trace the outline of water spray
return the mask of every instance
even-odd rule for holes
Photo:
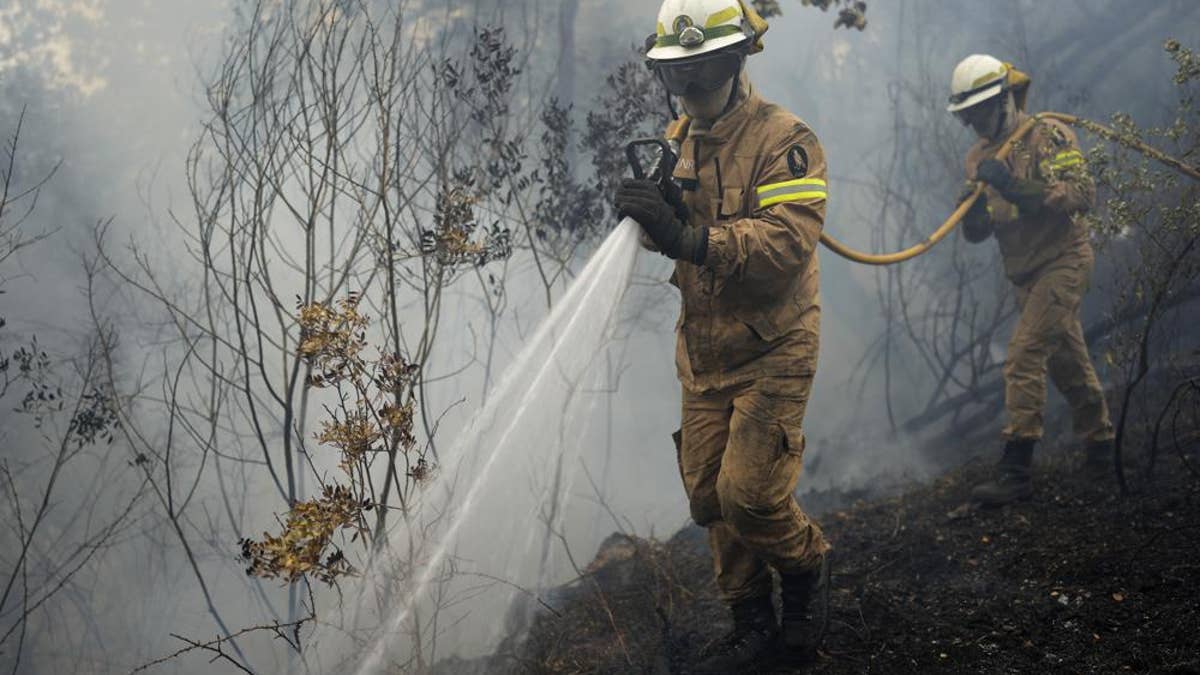
[[[503,508],[501,504],[489,504],[485,492],[489,497],[508,489],[498,472],[532,453],[546,461],[547,453],[562,449],[549,446],[546,431],[548,398],[555,396],[559,378],[581,377],[610,338],[613,320],[632,273],[640,225],[626,217],[606,239],[504,373],[483,408],[475,414],[446,457],[442,477],[465,476],[465,486],[448,486],[445,527],[437,534],[437,545],[422,561],[412,586],[389,617],[355,672],[361,674],[377,672],[385,655],[387,639],[398,636],[456,547],[465,524],[488,510]],[[513,541],[497,541],[488,543],[511,556]],[[528,444],[531,438],[546,447],[531,450]]]

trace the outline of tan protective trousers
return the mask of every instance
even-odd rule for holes
[[[1088,442],[1112,440],[1113,430],[1103,390],[1090,359],[1079,316],[1082,300],[1088,286],[1094,262],[1092,254],[1064,258],[1053,263],[1035,279],[1017,288],[1020,316],[1010,343],[1004,370],[1008,423],[1004,432],[1007,438],[1037,440],[1043,436],[1043,415],[1047,397],[1046,380],[1047,374],[1072,407],[1074,432]]]
[[[819,527],[806,516],[792,494],[802,470],[802,458],[805,445],[802,423],[813,376],[764,378],[723,390],[701,394],[683,393],[682,427],[678,435],[679,465],[694,521],[708,529],[720,597],[728,603],[769,595],[772,587],[768,564],[785,573],[815,568],[829,547]]]

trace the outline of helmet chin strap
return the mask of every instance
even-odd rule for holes
[[[995,141],[1007,136],[1016,122],[1016,116],[1012,114],[1014,106],[1013,97],[1010,89],[1005,89],[1005,91],[1001,94],[1004,98],[999,106],[999,111],[997,115],[996,126],[990,138]]]
[[[680,116],[676,107],[674,98],[672,96],[661,73],[656,73],[656,76],[663,88],[667,103],[668,108],[671,114],[672,120],[678,120]]]
[[[734,106],[740,87],[740,81],[745,64],[745,55],[740,57],[738,69],[733,76],[729,96],[721,113],[722,116]]]

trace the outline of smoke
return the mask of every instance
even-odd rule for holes
[[[237,6],[223,2],[15,0],[0,10],[0,132],[9,133],[22,106],[27,112],[18,170],[31,179],[63,163],[42,194],[30,228],[56,232],[52,238],[23,252],[0,297],[7,345],[33,334],[55,353],[73,354],[91,337],[81,263],[97,221],[112,218],[111,241],[135,240],[156,255],[153,264],[184,289],[194,271],[178,264],[185,244],[174,222],[191,214],[183,163],[204,119],[200,79],[228,46],[225,36]],[[824,144],[831,171],[828,230],[859,248],[876,248],[870,235],[881,213],[878,186],[893,155],[904,172],[926,171],[915,226],[931,230],[945,215],[959,185],[952,169],[929,168],[945,154],[965,153],[969,136],[953,129],[939,147],[897,145],[896,120],[912,123],[923,106],[939,115],[942,88],[956,62],[968,53],[992,51],[1034,75],[1033,105],[1103,119],[1120,109],[1151,125],[1170,104],[1169,67],[1158,47],[1164,39],[1198,34],[1200,7],[1188,2],[1161,2],[1132,15],[1128,2],[1064,3],[1060,2],[872,2],[867,32],[835,32],[827,15],[787,2],[767,37],[767,54],[750,59],[750,75],[764,96],[796,112],[813,127]],[[618,526],[666,536],[687,521],[670,435],[679,420],[679,390],[673,371],[675,296],[664,283],[670,267],[659,257],[641,256],[634,287],[645,294],[628,302],[634,324],[610,365],[615,391],[594,398],[600,426],[590,430],[586,455],[608,459],[587,467],[597,486],[575,480],[575,497],[601,496],[616,516],[570,521],[573,555],[586,562],[602,538]],[[148,507],[138,511],[86,576],[76,578],[39,618],[21,667],[31,672],[124,672],[181,646],[170,633],[206,638],[218,632],[187,561],[165,523]],[[898,473],[920,478],[941,469],[916,438],[891,430],[880,362],[859,363],[887,325],[880,309],[877,271],[852,265],[822,251],[824,309],[821,360],[806,423],[810,444],[802,490],[867,487]],[[218,471],[196,469],[199,487],[185,527],[202,547],[195,562],[213,583],[212,598],[232,629],[287,617],[288,592],[269,584],[247,584],[235,557],[237,538],[271,526],[280,505],[260,467],[224,464]],[[510,280],[510,314],[501,327],[491,376],[474,363],[483,326],[476,298],[465,292],[448,294],[443,334],[430,368],[439,377],[427,392],[431,410],[449,410],[441,425],[446,445],[484,401],[484,393],[516,358],[547,310],[529,260],[517,259]],[[576,110],[586,111],[601,80],[649,30],[653,14],[644,1],[580,0],[572,53]],[[492,3],[445,3],[462,25],[505,20],[531,38],[526,86],[531,97],[562,67],[554,39],[557,3],[529,1],[502,14]],[[123,364],[155,385],[169,367],[155,341],[157,316],[126,291],[108,291],[101,311],[121,324]],[[41,488],[40,431],[6,409],[1,415],[5,459],[32,467],[20,480],[30,496]],[[72,470],[63,480],[86,488],[98,476],[115,491],[96,503],[114,511],[140,487],[125,457],[116,453]],[[890,400],[899,419],[918,411],[926,383],[900,347]],[[277,643],[265,638],[244,643],[249,661],[262,672],[281,672],[295,665]],[[65,496],[49,532],[68,535],[83,518]],[[164,666],[178,672],[208,672],[207,658],[196,656]],[[218,477],[237,487],[235,503],[223,504]],[[561,568],[532,585],[562,580]]]
[[[865,33],[830,31],[832,17],[786,8],[767,34],[767,54],[783,46],[790,58],[750,58],[750,73],[766,97],[796,112],[812,126],[825,146],[830,172],[830,198],[825,230],[860,250],[898,249],[933,231],[947,216],[962,184],[961,161],[974,138],[943,112],[950,74],[958,61],[971,53],[991,53],[1031,73],[1034,79],[1030,105],[1033,110],[1061,110],[1103,121],[1120,110],[1144,124],[1165,124],[1172,108],[1171,65],[1162,52],[1163,40],[1194,28],[1200,20],[1200,8],[1186,3],[1162,3],[1132,17],[1120,2],[1073,4],[1027,0],[1019,3],[931,2],[870,3],[870,26]],[[894,324],[890,395],[885,395],[883,357],[863,363],[862,358],[887,329],[878,291],[888,283],[885,272],[847,262],[822,249],[823,326],[821,359],[807,418],[810,472],[801,479],[802,486],[857,488],[894,484],[896,478],[921,478],[946,468],[944,464],[998,451],[999,439],[987,444],[967,443],[957,451],[926,446],[936,428],[914,437],[888,423],[889,409],[900,422],[919,412],[933,385],[918,353],[905,347],[903,331]],[[871,233],[888,216],[913,223],[910,239],[881,241]],[[997,259],[995,246],[985,245],[965,253],[982,266]],[[1096,317],[1104,305],[1100,292],[1091,294],[1084,316]],[[878,188],[889,184],[906,191],[888,196]],[[1008,330],[1001,330],[994,348],[1002,351]],[[929,255],[948,257],[951,241]],[[997,430],[1001,416],[997,409],[992,428]],[[1085,148],[1096,142],[1084,136]],[[908,300],[919,307],[920,297]]]

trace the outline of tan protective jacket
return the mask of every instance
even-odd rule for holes
[[[708,128],[694,121],[682,143],[674,177],[682,184],[691,227],[709,226],[708,254],[703,266],[678,261],[672,281],[682,292],[682,309],[679,317],[676,362],[681,383],[693,392],[720,390],[764,376],[812,375],[816,367],[820,318],[818,245],[826,209],[826,163],[821,146],[812,131],[795,115],[758,97],[745,77],[741,78],[738,104]]]
[[[1094,182],[1087,170],[1073,130],[1063,123],[1053,120],[1043,120],[1015,147],[1006,162],[1016,178],[1046,181],[1048,188],[1044,207],[1035,215],[1021,214],[1016,206],[1006,201],[989,185],[986,190],[991,217],[1008,278],[1018,286],[1025,286],[1052,262],[1069,257],[1091,258],[1087,227],[1072,216],[1092,209],[1096,193]],[[994,156],[1004,139],[998,142],[980,141],[968,151],[965,164],[968,179],[975,180],[977,166],[984,160]],[[1022,111],[1017,121],[1018,126],[1030,117]]]

